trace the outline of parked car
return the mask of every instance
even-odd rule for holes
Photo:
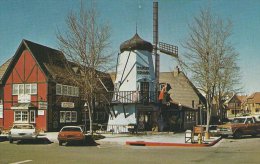
[[[30,124],[14,124],[8,134],[8,138],[10,143],[13,143],[13,141],[22,140],[36,139],[38,135],[38,134],[34,125]]]
[[[217,128],[217,133],[222,136],[232,136],[235,138],[240,138],[244,135],[250,135],[255,136],[259,134],[260,134],[260,123],[256,121],[255,117],[251,116],[245,116],[243,117],[235,117],[231,123],[228,123],[223,125],[219,125]]]
[[[81,126],[64,126],[60,131],[58,135],[58,139],[60,147],[63,143],[68,142],[73,142],[77,141],[82,143],[84,146],[85,142],[85,134]]]

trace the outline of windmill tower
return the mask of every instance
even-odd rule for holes
[[[176,46],[161,42],[160,41],[158,45],[158,2],[153,2],[153,50],[155,57],[155,69],[156,87],[157,92],[159,89],[159,81],[160,63],[160,56],[157,51],[158,50],[163,53],[167,55],[169,55],[173,57],[178,57],[178,47]]]
[[[153,13],[153,31],[154,45],[142,39],[137,33],[130,39],[124,42],[120,46],[120,54],[118,55],[116,71],[115,88],[113,94],[111,112],[108,122],[107,130],[117,132],[127,132],[130,130],[126,127],[130,124],[137,124],[138,130],[151,131],[153,126],[158,123],[158,116],[159,110],[158,101],[159,79],[159,55],[157,50],[171,56],[177,57],[178,53],[177,47],[169,44],[158,42],[158,2],[154,2]],[[154,69],[153,56],[155,54],[155,67]]]

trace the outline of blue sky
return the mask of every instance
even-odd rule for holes
[[[219,16],[223,19],[230,19],[233,23],[233,34],[231,40],[236,51],[240,54],[238,63],[241,68],[241,82],[245,92],[249,94],[256,91],[260,91],[260,44],[260,0],[159,0],[159,41],[173,44],[178,46],[180,55],[185,51],[181,46],[187,37],[188,31],[188,24],[191,23],[194,16],[199,14],[200,9],[204,8],[211,7],[213,13]],[[80,0],[0,0],[0,65],[2,64],[14,54],[18,47],[22,39],[27,39],[53,48],[57,48],[57,40],[56,38],[57,28],[61,29],[65,27],[65,19],[68,13],[72,10],[78,10],[80,5]],[[116,55],[119,51],[119,47],[121,43],[130,38],[135,34],[137,23],[139,35],[146,40],[152,42],[152,16],[153,0],[96,0],[96,4],[101,21],[111,24],[111,47]],[[161,54],[161,71],[171,71],[176,65],[175,60],[168,56]],[[90,0],[84,2],[86,6],[90,6]]]

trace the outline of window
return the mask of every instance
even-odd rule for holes
[[[68,95],[68,86],[64,85],[62,87],[62,94],[64,95]]]
[[[31,94],[37,94],[37,84],[31,84]]]
[[[56,85],[56,95],[61,95],[70,96],[74,96],[78,97],[79,95],[79,88],[77,87],[67,85],[57,84]]]
[[[67,112],[63,111],[60,111],[60,123],[64,123],[65,121],[65,113]]]
[[[32,110],[30,112],[30,123],[35,123],[35,112],[36,111]]]
[[[13,84],[12,93],[14,95],[18,95],[18,84]]]
[[[36,94],[37,94],[37,84],[13,84],[12,93],[14,95],[29,94],[29,95]]]
[[[75,87],[75,96],[79,96],[79,88],[77,87]]]
[[[19,84],[18,87],[18,92],[19,96],[20,94],[24,94],[24,85],[23,84]]]
[[[71,114],[71,122],[77,122],[77,112],[76,111],[72,111]]]
[[[62,95],[62,85],[60,84],[56,84],[56,95]]]
[[[68,94],[69,96],[73,96],[72,91],[72,86],[68,86]]]
[[[25,84],[25,94],[30,94],[31,92],[31,85],[29,84]]]
[[[20,123],[28,123],[28,111],[15,111],[14,115],[15,113],[15,122]]]
[[[60,111],[60,123],[66,123],[77,122],[77,112],[75,111]]]
[[[3,118],[3,105],[0,105],[0,118]]]

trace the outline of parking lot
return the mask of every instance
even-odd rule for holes
[[[120,163],[185,163],[255,163],[259,163],[258,155],[260,152],[259,148],[260,146],[260,138],[245,137],[244,139],[235,140],[231,138],[223,139],[218,143],[212,147],[202,147],[204,148],[196,147],[164,147],[130,146],[114,143],[113,142],[101,143],[94,146],[90,146],[77,144],[68,144],[64,146],[59,146],[58,143],[46,142],[42,139],[32,142],[18,142],[11,144],[8,141],[0,142],[0,163],[60,163]]]

